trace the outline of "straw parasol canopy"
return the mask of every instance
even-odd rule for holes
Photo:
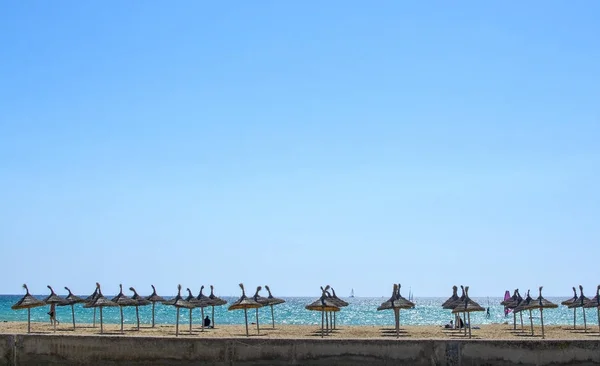
[[[178,292],[176,296],[172,299],[164,301],[163,304],[172,306],[176,307],[176,336],[178,336],[179,330],[179,318],[180,308],[192,309],[195,306],[182,298],[181,293],[181,289],[182,287],[179,283],[178,287]]]
[[[398,284],[397,292],[396,296],[395,303],[400,303],[408,309],[416,307],[414,306],[416,305],[412,302],[401,296],[400,292],[401,286],[401,284]]]
[[[137,328],[138,332],[140,328],[139,307],[140,306],[145,306],[151,304],[151,301],[150,301],[143,297],[139,295],[135,289],[136,288],[130,287],[129,290],[133,292],[133,296],[130,296],[132,300],[136,301],[136,306],[135,304],[136,310]]]
[[[86,300],[73,294],[69,288],[68,287],[64,287],[68,292],[68,294],[65,299],[66,303],[62,304],[58,304],[58,306],[63,306],[70,305],[72,310],[73,329],[75,329],[75,318],[74,305],[78,303],[82,303]]]
[[[44,302],[32,296],[29,292],[27,285],[24,283],[22,287],[26,290],[26,293],[18,302],[11,306],[11,310],[27,309],[28,315],[28,333],[30,333],[30,312],[31,308],[39,307],[45,305]]]
[[[539,309],[540,313],[540,318],[542,330],[542,338],[545,338],[544,328],[543,311],[544,309],[553,308],[558,308],[558,305],[553,303],[542,296],[542,292],[543,286],[539,286],[539,294],[538,298],[530,302],[529,309]]]
[[[123,288],[122,284],[119,284],[120,291],[119,294],[112,298],[111,301],[116,302],[120,309],[121,323],[121,331],[123,334],[124,330],[123,328],[124,322],[123,307],[126,306],[136,306],[138,302],[123,294]]]
[[[329,288],[329,284],[325,288],[321,287],[322,293],[321,297],[305,307],[307,310],[316,311],[320,311],[322,314],[322,318],[321,337],[323,337],[325,332],[325,312],[336,312],[340,310],[339,306],[338,306],[328,299],[326,292]]]
[[[165,301],[165,299],[157,294],[156,290],[154,285],[151,285],[151,286],[153,290],[152,294],[146,297],[146,300],[150,301],[152,304],[152,328],[156,327],[155,326],[155,306],[157,302],[161,303]]]
[[[265,285],[265,289],[267,290],[269,294],[267,298],[268,301],[267,304],[271,308],[272,322],[273,329],[275,329],[274,313],[273,306],[276,305],[280,304],[285,303],[285,300],[278,298],[273,297],[273,296],[270,289],[268,285]]]
[[[249,336],[248,329],[247,309],[253,309],[258,308],[263,306],[252,298],[246,297],[244,286],[241,282],[239,285],[242,291],[242,296],[236,301],[231,305],[230,305],[228,309],[229,311],[234,310],[243,309],[245,317],[246,335]]]
[[[201,310],[201,331],[204,331],[205,326],[204,325],[204,308],[208,306],[212,306],[215,301],[203,294],[204,285],[202,285],[199,292],[198,296],[194,299],[192,303]]]
[[[214,295],[214,287],[215,286],[211,285],[210,286],[211,291],[209,297],[211,299],[212,317],[212,325],[213,329],[215,327],[214,310],[215,306],[221,306],[227,304],[227,301],[221,298]]]
[[[471,338],[471,330],[470,313],[477,311],[484,311],[486,310],[476,302],[470,299],[468,294],[469,286],[465,286],[464,290],[465,292],[465,298],[463,304],[458,304],[452,311],[452,313],[457,313],[461,312],[463,313],[467,313],[467,322],[469,338]]]
[[[596,296],[589,301],[585,306],[584,304],[584,308],[597,308],[599,330],[600,332],[600,285],[598,285],[597,290]]]
[[[449,306],[448,305],[456,302],[459,298],[458,294],[457,296],[457,291],[458,287],[455,285],[452,287],[453,291],[452,295],[445,301],[441,305],[443,309],[449,309],[445,306]]]
[[[97,290],[95,299],[91,302],[87,303],[84,307],[89,308],[96,308],[96,307],[100,309],[100,319],[101,335],[103,332],[103,307],[115,307],[120,305],[104,297],[101,291],[100,285],[97,281],[96,286]]]
[[[46,304],[52,305],[49,313],[51,316],[51,322],[53,323],[54,331],[56,331],[56,326],[58,322],[56,318],[56,313],[52,308],[57,305],[68,305],[68,302],[64,299],[59,296],[54,292],[52,287],[49,285],[47,285],[48,289],[50,289],[51,293],[43,300]]]
[[[567,307],[575,309],[578,308],[582,308],[584,323],[584,332],[587,332],[587,328],[586,315],[585,308],[584,306],[588,304],[591,300],[585,296],[583,292],[583,286],[579,285],[580,292],[580,296],[572,303]]]

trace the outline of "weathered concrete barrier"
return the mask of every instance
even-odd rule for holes
[[[211,365],[392,365],[400,364],[421,365],[553,365],[561,364],[578,365],[600,364],[600,340],[559,341],[549,340],[518,340],[512,341],[484,340],[433,340],[295,339],[219,338],[213,339],[141,337],[46,335],[0,335],[0,365],[192,365],[202,364]]]

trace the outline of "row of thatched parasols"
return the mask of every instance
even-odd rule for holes
[[[179,312],[179,305],[178,298],[167,300],[157,294],[154,285],[151,285],[153,291],[151,295],[144,297],[138,294],[136,290],[132,287],[128,288],[134,293],[131,297],[124,295],[122,285],[120,285],[120,290],[119,294],[111,299],[105,297],[102,293],[100,284],[96,282],[96,287],[93,293],[85,299],[74,295],[69,288],[65,287],[68,292],[66,297],[62,298],[56,294],[51,286],[47,286],[51,293],[45,299],[40,300],[31,295],[26,285],[22,285],[27,294],[11,307],[13,310],[24,309],[28,309],[28,333],[31,329],[30,324],[30,309],[36,307],[48,305],[65,306],[71,306],[73,323],[73,328],[75,328],[75,317],[74,304],[83,303],[85,308],[94,308],[94,327],[96,319],[96,309],[99,308],[100,314],[100,332],[103,333],[103,307],[120,307],[121,323],[121,332],[123,332],[123,307],[128,306],[136,306],[137,330],[140,328],[139,307],[152,304],[152,327],[155,327],[155,307],[156,303],[162,303],[166,305],[173,305],[177,307]],[[202,297],[202,301],[200,306],[200,301],[194,301],[188,308],[212,306],[212,322],[214,327],[214,307],[226,304],[226,301],[214,295],[214,289],[211,285],[211,294],[208,296],[203,296],[201,287],[199,298]],[[54,328],[56,331],[56,323],[54,320]]]
[[[453,286],[453,294],[442,304],[442,308],[445,309],[452,310],[452,313],[455,314],[455,325],[458,329],[462,328],[459,326],[461,313],[463,317],[464,333],[466,337],[468,332],[468,337],[472,338],[472,331],[470,317],[470,312],[481,311],[486,311],[483,307],[469,297],[468,290],[469,292],[469,286],[460,285],[462,292],[460,298],[457,293],[457,286]]]
[[[512,297],[507,300],[500,302],[504,307],[513,311],[513,329],[516,329],[516,314],[519,313],[521,322],[521,328],[523,328],[522,310],[529,310],[531,329],[531,335],[534,335],[532,310],[539,309],[540,313],[540,320],[542,328],[542,339],[544,336],[543,310],[549,308],[556,308],[559,306],[542,297],[542,287],[539,288],[539,295],[537,299],[533,299],[530,295],[529,289],[525,298],[521,296],[518,289],[515,289]],[[600,285],[598,286],[596,296],[591,299],[587,298],[583,292],[583,287],[579,285],[580,295],[578,295],[574,286],[573,289],[574,294],[572,298],[562,301],[561,304],[573,309],[574,322],[573,329],[576,329],[576,312],[578,308],[582,308],[584,323],[584,332],[587,332],[586,312],[585,311],[586,308],[597,308],[599,326],[600,330]]]
[[[573,315],[574,319],[573,328],[575,331],[576,327],[576,319],[577,315],[576,312],[578,308],[582,309],[584,324],[584,332],[587,332],[587,326],[586,313],[585,309],[590,308],[596,308],[597,312],[599,329],[600,332],[600,284],[597,288],[596,296],[590,299],[585,296],[583,292],[583,286],[579,284],[580,294],[578,297],[575,287],[572,288],[574,293],[573,297],[562,302],[561,304],[573,309]]]
[[[244,310],[246,335],[249,336],[248,321],[248,315],[247,313],[248,309],[256,309],[256,318],[257,334],[260,334],[259,317],[259,313],[258,309],[264,306],[270,306],[271,310],[272,324],[273,329],[275,328],[275,324],[273,306],[286,302],[284,300],[279,298],[273,297],[269,286],[265,286],[265,287],[269,294],[266,298],[259,295],[259,293],[262,289],[262,287],[258,286],[254,295],[251,297],[246,296],[244,285],[241,282],[239,285],[242,291],[241,297],[229,306],[228,310]]]
[[[531,326],[531,335],[534,336],[533,320],[532,311],[537,309],[540,313],[540,320],[542,332],[542,338],[545,338],[543,314],[544,309],[558,308],[558,305],[551,302],[543,297],[542,292],[543,286],[539,286],[539,296],[535,299],[531,298],[529,289],[527,292],[526,298],[522,298],[517,288],[512,297],[507,300],[502,301],[501,305],[508,309],[512,309],[513,313],[514,324],[513,326],[516,330],[516,314],[520,314],[521,324],[521,328],[523,328],[523,324],[522,311],[529,311],[530,322]]]

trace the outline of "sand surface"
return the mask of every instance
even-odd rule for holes
[[[261,326],[259,335],[255,325],[251,324],[249,328],[250,336],[268,339],[286,338],[290,339],[303,338],[320,338],[320,325],[276,325],[275,330],[268,325]],[[513,330],[512,324],[481,325],[481,329],[472,329],[472,339],[541,339],[541,326],[534,326],[534,337],[531,336],[530,327],[525,326],[524,330]],[[396,336],[392,324],[388,327],[376,326],[349,326],[340,323],[335,330],[325,338],[354,339],[390,339]],[[451,330],[438,326],[401,326],[400,339],[464,339],[465,335],[457,330]],[[202,331],[199,325],[194,324],[190,336],[189,329],[189,324],[180,324],[179,337],[214,338],[245,337],[245,327],[241,325],[219,325],[214,329],[206,329]],[[124,336],[144,336],[175,337],[175,325],[158,325],[154,328],[144,323],[138,332],[135,326],[128,324],[124,326],[124,332],[120,333],[120,325],[108,324],[104,326],[104,334]],[[90,324],[77,324],[77,329],[73,330],[72,323],[60,323],[55,334],[50,323],[37,323],[31,322],[31,333],[42,334],[83,335],[95,335],[100,334],[100,328],[98,324],[95,328]],[[600,340],[600,336],[597,325],[592,325],[586,333],[579,327],[575,330],[568,326],[545,326],[546,339],[582,339]],[[1,322],[0,327],[0,333],[9,334],[16,334],[27,333],[27,322]]]

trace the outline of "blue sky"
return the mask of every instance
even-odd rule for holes
[[[0,293],[20,293],[23,281],[36,293],[45,293],[47,284],[88,294],[99,280],[107,293],[116,293],[119,282],[148,293],[151,282],[164,294],[174,293],[177,283],[193,288],[213,283],[220,295],[237,295],[239,281],[250,287],[269,284],[277,296],[319,296],[318,286],[331,283],[342,296],[354,288],[357,296],[387,296],[392,282],[399,282],[419,296],[447,296],[453,284],[469,284],[473,296],[501,296],[505,289],[545,287],[547,295],[570,295],[570,287],[581,283],[591,293],[600,280],[597,269],[600,213],[600,40],[600,3],[591,0],[574,2],[546,1],[506,2],[297,1],[149,2],[8,1],[0,12]]]

